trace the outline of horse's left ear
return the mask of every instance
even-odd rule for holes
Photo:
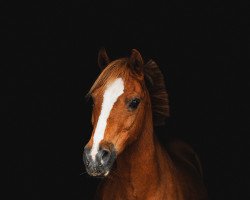
[[[110,62],[110,60],[105,49],[106,48],[102,48],[99,50],[98,57],[98,64],[101,70],[103,70]]]
[[[129,59],[131,64],[131,65],[135,71],[140,73],[141,72],[143,71],[143,67],[144,63],[143,59],[139,51],[135,49],[132,49],[131,55]]]

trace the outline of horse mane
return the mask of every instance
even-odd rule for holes
[[[165,118],[169,116],[169,106],[168,95],[166,89],[163,75],[158,65],[151,59],[147,64],[144,65],[144,76],[147,89],[148,89],[151,102],[154,126],[165,125]],[[125,78],[131,75],[131,70],[127,70],[130,68],[130,63],[128,58],[122,58],[111,62],[101,73],[89,91],[87,97],[91,96],[94,90],[102,86],[107,84],[111,81],[120,76]]]
[[[150,96],[151,100],[153,114],[153,118],[154,126],[157,126],[164,125],[166,117],[169,117],[169,103],[167,91],[165,85],[164,77],[158,65],[152,60],[150,60],[144,67],[144,72],[146,84],[149,91]]]

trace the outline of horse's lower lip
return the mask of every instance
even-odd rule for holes
[[[97,175],[90,175],[94,178],[105,178],[105,175],[101,174]]]
[[[106,177],[109,173],[109,171],[101,173],[94,173],[96,172],[92,173],[89,173],[89,175],[94,177],[101,178]]]

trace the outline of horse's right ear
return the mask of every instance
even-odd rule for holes
[[[105,49],[106,48],[102,48],[99,50],[98,57],[98,64],[101,70],[102,70],[109,64],[110,60]]]
[[[144,63],[143,59],[139,51],[135,49],[132,49],[131,54],[129,59],[132,67],[134,71],[135,70],[137,72],[142,72]]]

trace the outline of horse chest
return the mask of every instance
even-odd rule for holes
[[[103,200],[162,200],[163,198],[163,193],[159,191],[155,190],[142,190],[138,188],[134,188],[132,184],[126,185],[126,186],[121,184],[120,182],[116,182],[110,183],[110,184],[106,182],[101,188],[100,191],[100,199]]]
[[[103,200],[127,200],[125,199],[133,200],[137,200],[139,199],[134,190],[132,186],[131,185],[129,186],[124,187],[120,182],[113,182],[111,183],[105,183],[101,188],[101,194],[100,199]]]

